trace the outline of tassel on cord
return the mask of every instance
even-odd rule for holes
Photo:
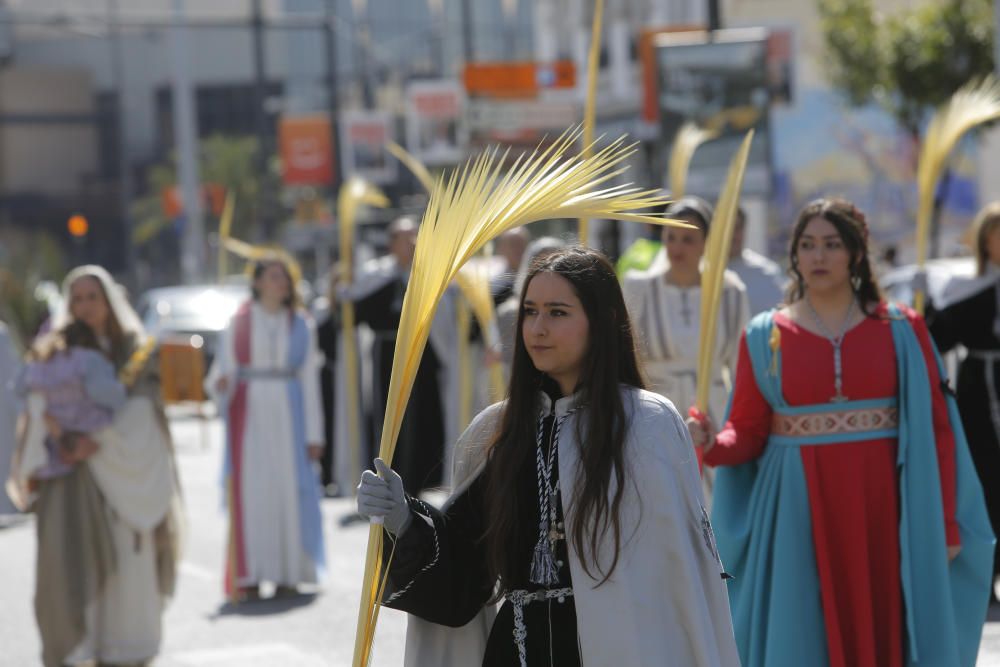
[[[772,322],[769,343],[771,351],[771,357],[770,374],[775,377],[778,373],[778,363],[780,351],[780,345],[781,339],[780,330],[776,324]]]
[[[534,549],[529,577],[529,580],[533,583],[544,586],[552,586],[558,583],[558,571],[556,566],[555,559],[548,536],[543,534],[540,537]]]

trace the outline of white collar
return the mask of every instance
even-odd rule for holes
[[[553,412],[557,418],[564,416],[575,409],[579,406],[580,394],[579,392],[561,398],[555,401],[554,406],[552,401],[548,394],[544,391],[538,391],[540,406],[543,414],[547,415]]]

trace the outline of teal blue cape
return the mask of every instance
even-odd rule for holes
[[[899,415],[897,468],[900,499],[900,575],[905,607],[905,665],[915,667],[975,667],[992,582],[994,539],[985,506],[982,489],[972,463],[954,397],[945,393],[951,425],[955,435],[956,513],[962,548],[957,558],[948,563],[932,409],[932,397],[926,358],[911,324],[895,306],[890,306],[891,327],[897,360],[899,394],[897,399],[837,403],[837,410],[898,403]],[[759,459],[742,465],[717,468],[712,519],[722,560],[733,577],[729,590],[738,650],[744,667],[823,667],[829,660],[813,540],[809,500],[799,447],[882,437],[896,433],[868,432],[850,436],[795,438],[772,436]],[[788,406],[782,394],[780,349],[772,353],[770,345],[773,311],[759,314],[748,325],[746,339],[757,386],[775,412],[787,414],[827,411],[831,406]],[[935,350],[940,377],[946,375]]]

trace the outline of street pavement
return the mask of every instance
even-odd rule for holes
[[[201,421],[185,415],[173,415],[171,419],[187,509],[188,527],[177,594],[164,615],[164,639],[161,653],[154,667],[343,667],[351,662],[368,525],[359,522],[342,528],[338,520],[353,510],[353,502],[344,498],[322,501],[328,565],[326,578],[317,594],[288,599],[273,599],[233,606],[224,601],[221,579],[226,523],[220,503],[219,483],[221,428],[218,420]],[[0,527],[0,667],[27,667],[39,664],[40,647],[31,605],[34,576],[34,526],[29,518]],[[405,617],[397,611],[382,609],[372,664],[378,667],[402,666]],[[993,608],[985,633],[977,667],[1000,667],[1000,608]]]

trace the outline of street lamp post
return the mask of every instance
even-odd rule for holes
[[[721,17],[721,10],[719,0],[707,0],[708,27],[710,31],[715,31],[721,29],[722,18]]]
[[[1000,0],[994,0],[994,20],[995,24],[994,39],[994,68],[998,77],[1000,77]]]
[[[333,177],[331,183],[332,194],[335,201],[343,177],[340,156],[339,136],[338,132],[339,122],[339,84],[337,51],[335,37],[335,0],[326,0],[325,7],[324,38],[326,57],[326,64],[329,110],[331,158],[333,166]]]
[[[367,0],[352,0],[353,14],[357,33],[355,43],[357,47],[355,53],[356,66],[360,80],[364,108],[369,110],[374,107],[374,97],[371,82],[368,52],[370,45],[370,32],[367,11]]]
[[[504,48],[506,52],[506,59],[511,61],[516,60],[517,38],[517,26],[518,0],[501,0],[501,6],[504,17],[504,29],[505,41]]]
[[[196,120],[189,59],[190,49],[187,38],[187,28],[184,21],[184,0],[173,0],[173,14],[174,24],[171,29],[172,83],[173,120],[177,155],[178,180],[182,196],[184,222],[181,261],[181,270],[185,282],[192,283],[199,281],[204,263],[204,233],[202,203],[200,194]]]
[[[130,208],[133,186],[128,151],[127,120],[125,97],[126,90],[121,32],[119,25],[119,0],[107,0],[111,52],[111,68],[113,87],[116,97],[117,140],[118,141],[117,164],[119,182],[118,195],[122,230],[125,241],[126,259],[126,270],[132,280],[136,280],[136,253],[132,238],[132,229]]]

